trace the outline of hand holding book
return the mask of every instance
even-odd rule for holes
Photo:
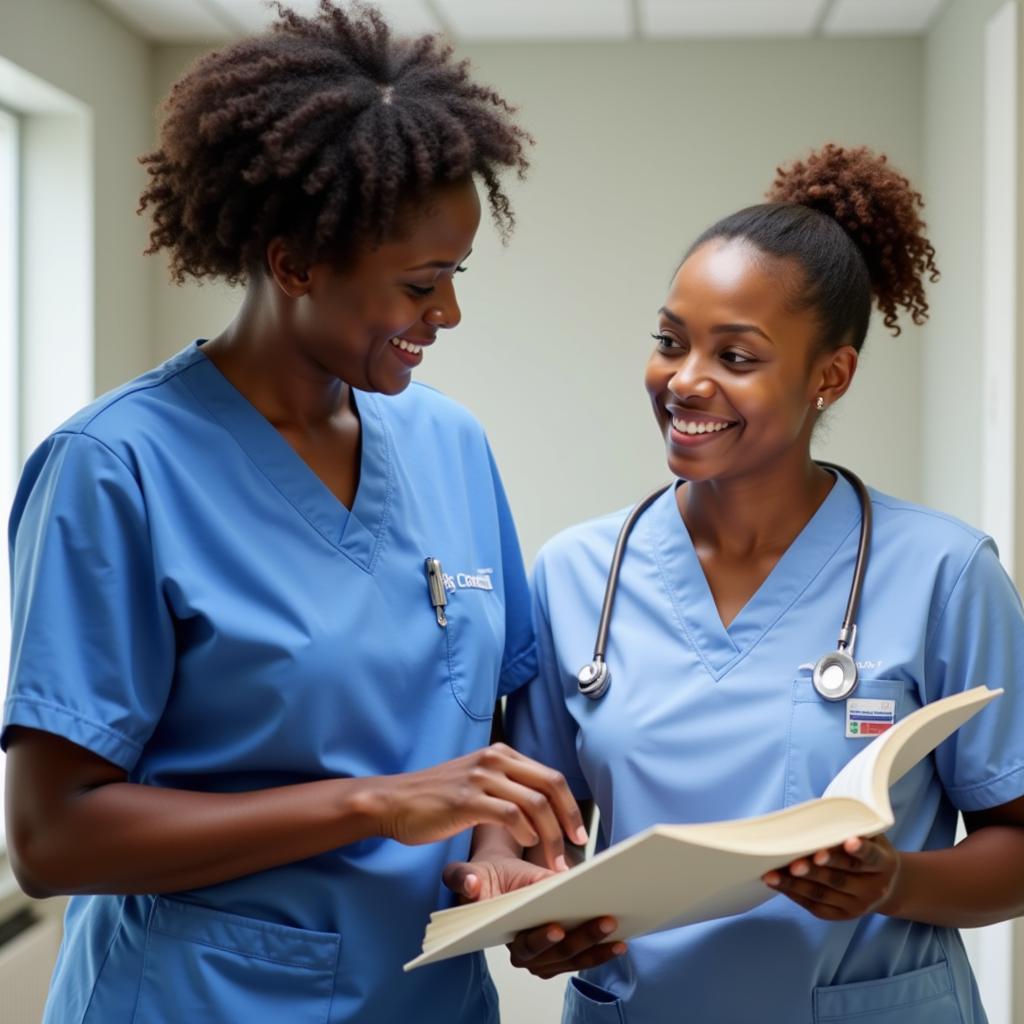
[[[848,920],[873,912],[883,912],[898,883],[900,868],[900,854],[882,834],[873,838],[851,837],[836,847],[815,852],[813,856],[800,858],[783,869],[770,871],[761,878],[768,886],[785,895],[814,915],[825,920]]]
[[[595,966],[625,952],[625,943],[605,941],[619,926],[614,917],[600,917],[568,930],[554,922],[520,932],[508,944],[512,966],[525,968],[542,979]],[[515,856],[489,851],[471,862],[455,862],[446,867],[443,880],[448,888],[467,903],[480,902],[521,889],[554,875],[553,871]]]
[[[867,745],[838,774],[820,798],[752,818],[693,825],[656,825],[619,843],[571,871],[553,874],[523,888],[478,902],[433,914],[425,936],[423,954],[405,966],[407,970],[441,959],[514,940],[520,933],[539,929],[554,921],[567,932],[590,923],[602,912],[614,917],[619,928],[605,938],[611,943],[634,935],[747,912],[770,898],[773,892],[761,880],[766,874],[819,853],[839,858],[839,847],[850,837],[878,837],[894,824],[888,789],[905,773],[1003,691],[978,687],[921,707]],[[808,864],[809,885],[818,887],[829,870],[843,872],[849,865]],[[870,889],[876,879],[870,882],[847,907],[871,906]],[[876,840],[866,847],[868,858],[887,852],[883,843]],[[799,878],[790,873],[791,892],[806,896]],[[855,858],[859,847],[844,851]],[[877,874],[859,870],[847,874]]]

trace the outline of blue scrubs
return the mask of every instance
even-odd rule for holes
[[[825,501],[728,629],[724,628],[671,490],[642,515],[629,541],[614,608],[607,659],[614,679],[606,696],[596,704],[577,693],[576,671],[590,658],[612,549],[625,513],[586,523],[557,537],[542,550],[535,572],[535,604],[540,660],[540,678],[510,699],[511,739],[520,750],[563,771],[578,797],[595,799],[601,811],[601,846],[618,842],[658,822],[695,823],[759,815],[818,796],[866,740],[846,737],[845,702],[827,704],[812,689],[810,665],[835,645],[853,573],[860,519],[857,495],[840,477]],[[896,824],[888,836],[899,850],[935,849],[952,846],[958,813],[999,805],[1024,794],[1024,617],[1018,596],[999,563],[991,540],[952,518],[873,492],[874,527],[855,648],[861,679],[855,698],[893,701],[896,721],[923,704],[983,683],[1007,691],[906,776],[892,790]],[[712,1022],[975,1024],[986,1020],[958,932],[875,914],[845,923],[824,923],[779,894],[750,913],[633,939],[626,956],[584,973],[568,986],[565,1020],[574,1024]]]
[[[487,745],[494,700],[536,675],[536,660],[526,579],[507,503],[482,430],[467,412],[429,388],[414,384],[397,398],[357,393],[363,444],[358,491],[350,513],[276,431],[193,344],[162,366],[83,410],[45,442],[27,463],[11,520],[14,609],[12,672],[4,722],[57,733],[118,765],[138,784],[215,792],[241,792],[317,780],[416,771]],[[404,975],[400,965],[417,953],[429,912],[451,902],[440,878],[444,864],[467,854],[469,832],[448,841],[414,847],[372,838],[290,865],[202,889],[166,895],[74,897],[45,1015],[48,1022],[309,1024],[406,1021],[477,1024],[497,1020],[496,995],[480,954]],[[424,571],[426,557],[440,558],[449,588],[446,628],[437,623]]]

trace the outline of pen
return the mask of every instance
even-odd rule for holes
[[[431,603],[434,608],[439,626],[446,627],[447,621],[445,610],[447,600],[441,563],[438,559],[428,557],[425,561],[425,569]]]

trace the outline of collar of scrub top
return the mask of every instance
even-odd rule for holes
[[[845,477],[855,489],[860,506],[861,523],[857,554],[848,599],[835,650],[823,655],[815,664],[812,676],[814,688],[824,700],[834,702],[848,699],[858,684],[858,671],[853,656],[857,629],[856,620],[866,567],[872,527],[872,508],[869,492],[861,479],[849,469],[830,462],[817,462],[820,466]],[[577,678],[579,693],[596,701],[603,697],[611,684],[611,673],[605,658],[613,605],[627,541],[637,521],[650,505],[668,490],[677,485],[674,481],[648,494],[631,510],[620,530],[613,553],[606,585],[592,661],[580,668]]]
[[[327,543],[371,576],[376,570],[390,516],[396,459],[393,439],[376,395],[351,389],[360,420],[359,484],[351,509],[345,507],[261,412],[232,384],[202,350],[202,338],[180,353],[186,372],[182,378],[187,388],[206,410],[229,434],[282,497]]]

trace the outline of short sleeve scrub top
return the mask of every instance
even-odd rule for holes
[[[346,509],[278,433],[214,366],[197,342],[158,368],[87,407],[50,436],[27,461],[10,522],[14,603],[12,665],[3,729],[15,724],[60,735],[123,768],[133,783],[230,794],[311,781],[416,771],[487,745],[494,701],[535,676],[535,651],[525,573],[503,490],[482,430],[467,411],[418,383],[396,397],[355,393],[362,435],[359,487],[352,509]],[[199,890],[169,894],[72,897],[46,1011],[46,1022],[164,1022],[329,1024],[402,1021],[478,1024],[497,1020],[496,996],[480,954],[404,975],[400,964],[417,953],[428,913],[451,902],[440,878],[444,863],[467,856],[469,835],[417,847],[371,838],[305,860]],[[438,624],[423,566],[427,557],[440,560],[447,593],[446,626]]]
[[[612,551],[624,512],[572,528],[548,544],[539,556],[534,578],[540,678],[510,697],[510,739],[520,750],[563,771],[578,796],[596,800],[601,812],[600,844],[613,844],[658,823],[697,823],[759,815],[817,797],[871,736],[843,702],[827,703],[812,689],[812,664],[835,645],[852,578],[860,524],[859,503],[851,485],[840,476],[818,510],[735,620],[724,627],[671,489],[644,513],[629,540],[614,608],[607,659],[614,678],[605,697],[596,703],[577,692],[576,672],[590,657]],[[896,822],[888,837],[902,851],[953,846],[958,813],[1000,805],[1024,794],[1024,618],[1019,597],[999,563],[991,540],[950,517],[871,491],[874,527],[860,609],[855,653],[861,678],[854,697],[896,722],[923,704],[984,683],[1007,691],[901,779],[891,793]],[[985,1018],[958,931],[879,915],[843,922],[822,921],[779,894],[747,914],[634,938],[626,955],[584,973],[568,987],[565,1020],[571,1024],[675,1024],[679,1021],[784,1024],[980,1024]]]

